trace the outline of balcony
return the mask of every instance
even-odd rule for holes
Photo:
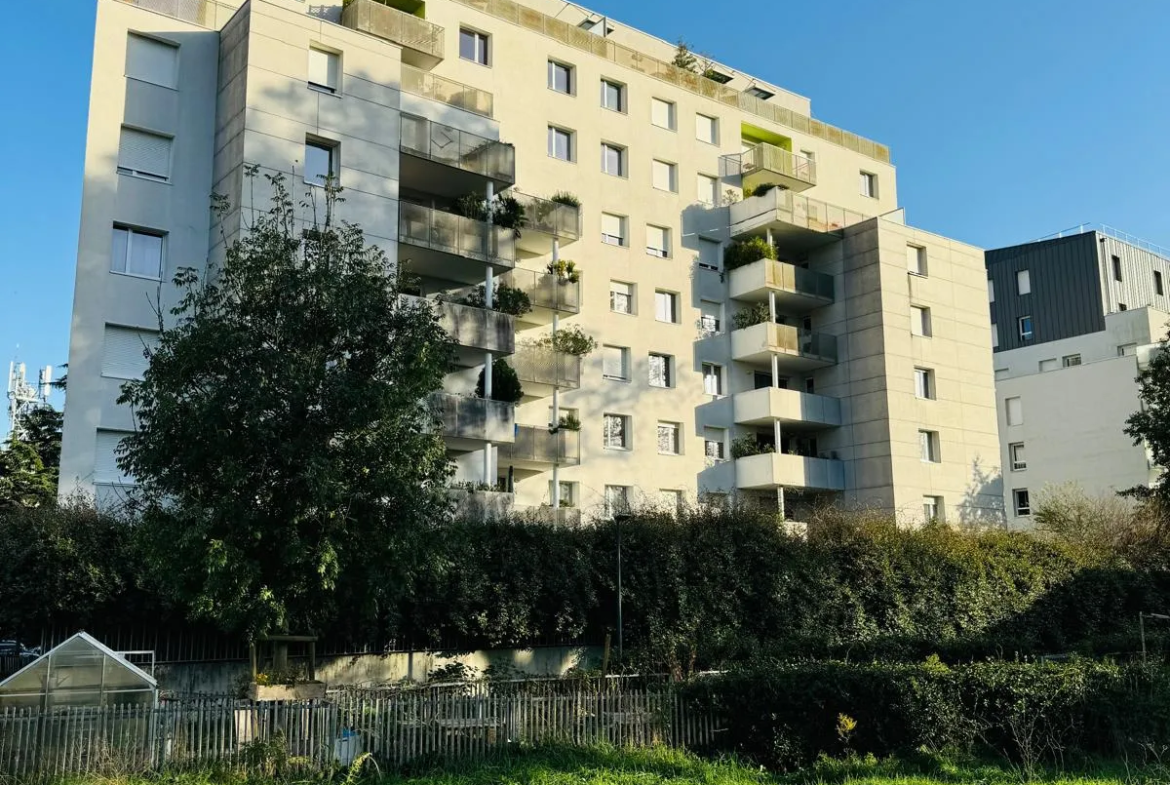
[[[770,231],[775,245],[800,252],[838,240],[846,227],[868,220],[867,216],[786,190],[775,188],[762,195],[750,197],[730,206],[731,236],[736,237],[751,235],[766,236]]]
[[[432,409],[440,423],[441,431],[449,446],[455,449],[472,450],[482,446],[482,442],[511,443],[515,438],[515,406],[509,403],[446,393],[436,393],[431,396]]]
[[[840,426],[842,422],[840,399],[774,387],[768,387],[735,394],[733,399],[734,421],[738,425],[765,426],[778,421],[795,430],[814,430]]]
[[[399,180],[402,187],[452,198],[468,193],[486,193],[486,185],[491,182],[498,193],[515,183],[515,150],[512,145],[477,135],[420,117],[403,113],[401,117],[401,162]]]
[[[403,62],[424,69],[431,69],[444,59],[445,29],[422,18],[374,0],[348,0],[343,8],[341,22],[344,26],[391,42],[401,47],[401,58]]]
[[[726,176],[741,176],[743,190],[747,192],[761,186],[778,186],[797,192],[804,191],[816,185],[816,165],[814,161],[774,145],[760,142],[740,154],[724,156]]]
[[[731,332],[732,358],[738,361],[762,365],[770,365],[773,356],[777,356],[781,370],[793,372],[807,371],[837,364],[837,336],[800,330],[793,326],[764,322]]]
[[[515,238],[512,230],[416,204],[401,202],[399,208],[399,262],[410,262],[408,268],[413,274],[470,284],[481,283],[485,278],[485,264],[500,272],[510,270],[515,264]]]
[[[763,259],[732,270],[729,274],[729,293],[731,298],[751,302],[767,301],[770,293],[774,291],[778,307],[785,312],[800,313],[834,303],[834,282],[832,276],[792,265],[784,262]]]
[[[515,349],[514,316],[482,308],[429,298],[426,302],[434,308],[438,316],[440,325],[452,339],[455,346],[455,364],[464,367],[475,367],[484,363],[484,351],[499,355],[512,354]],[[423,298],[406,295],[402,299],[422,303]]]
[[[828,458],[818,458],[776,453],[764,453],[735,460],[736,487],[741,490],[755,490],[774,489],[778,487],[826,491],[844,491],[844,463],[838,459]]]
[[[525,398],[531,399],[551,396],[554,390],[571,390],[580,388],[581,378],[581,358],[571,354],[556,351],[549,347],[530,347],[522,348],[508,360],[522,384]]]
[[[452,505],[452,515],[455,520],[485,521],[506,518],[512,514],[514,506],[514,494],[501,491],[474,491],[458,488],[453,488],[448,491],[448,497]]]
[[[401,89],[405,92],[486,117],[492,118],[494,109],[494,99],[491,93],[418,69],[404,63],[401,66]]]
[[[521,425],[516,427],[515,441],[499,448],[499,466],[511,466],[518,470],[540,472],[549,469],[554,465],[567,466],[575,466],[580,464],[580,432],[562,429],[552,434],[547,426],[531,426]]]
[[[580,208],[570,204],[565,204],[519,192],[512,192],[511,196],[518,201],[524,209],[525,224],[517,243],[520,249],[531,254],[542,255],[551,253],[554,239],[563,245],[580,240],[581,232]]]
[[[528,324],[546,325],[552,322],[554,315],[573,315],[579,313],[581,308],[581,284],[579,280],[575,282],[558,275],[517,268],[503,276],[503,283],[521,290],[528,296],[533,310],[518,317],[517,321]]]

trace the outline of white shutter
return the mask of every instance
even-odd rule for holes
[[[1019,295],[1030,294],[1030,270],[1022,270],[1017,272],[1017,286]]]
[[[122,439],[131,434],[123,431],[97,430],[96,437],[94,464],[94,481],[100,483],[125,483],[130,479],[117,467],[117,449]]]
[[[141,379],[148,365],[146,351],[156,349],[158,342],[158,333],[153,331],[106,325],[104,337],[102,371],[103,376],[121,379]]]
[[[124,127],[121,131],[118,162],[119,170],[165,179],[169,179],[170,171],[171,149],[173,140],[169,137]]]
[[[1005,399],[1006,415],[1006,420],[1008,425],[1019,425],[1023,423],[1022,399],[1018,397],[1014,397]]]
[[[652,101],[652,123],[656,126],[674,131],[675,126],[674,115],[675,109],[675,105],[671,102],[655,98]]]
[[[655,292],[656,320],[662,322],[674,323],[676,321],[675,316],[675,296],[669,292]]]
[[[709,205],[715,205],[718,199],[717,182],[716,178],[707,175],[697,174],[697,198],[701,203]]]
[[[603,346],[603,375],[609,378],[622,379],[626,379],[625,368],[625,349],[620,347],[610,346]]]
[[[922,275],[926,275],[925,265],[923,264],[925,252],[924,248],[907,244],[907,267],[909,272]]]
[[[653,255],[663,257],[668,256],[668,242],[667,235],[668,231],[665,228],[647,225],[647,251]]]
[[[674,173],[676,168],[673,164],[661,161],[655,160],[652,162],[653,184],[654,188],[672,192],[676,190]]]
[[[308,81],[312,84],[334,91],[338,89],[340,73],[340,59],[337,54],[310,47],[309,52],[309,68]]]
[[[603,239],[609,238],[617,244],[623,244],[625,239],[624,224],[624,219],[620,216],[604,213],[602,215],[602,229]]]
[[[177,65],[178,47],[139,35],[129,34],[127,48],[126,74],[128,77],[169,88],[177,88]]]
[[[713,144],[717,142],[716,119],[712,117],[700,114],[696,114],[696,138],[701,141]]]
[[[716,270],[720,269],[720,256],[721,244],[717,241],[705,239],[699,239],[699,264],[705,267]]]

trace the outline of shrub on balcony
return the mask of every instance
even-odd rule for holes
[[[769,183],[763,183],[752,188],[744,189],[744,198],[748,198],[756,196],[762,196],[766,194],[777,187],[775,184]]]
[[[515,404],[520,402],[523,396],[522,387],[515,370],[501,358],[496,358],[493,363],[493,380],[491,400]],[[481,371],[477,382],[475,393],[478,398],[485,398],[484,390],[485,382],[484,371]]]
[[[549,262],[546,267],[547,273],[555,275],[560,282],[578,283],[580,279],[580,274],[576,267],[575,262],[571,260],[561,260],[553,262]]]
[[[541,348],[551,348],[555,351],[564,353],[579,357],[585,357],[597,348],[597,340],[588,335],[579,327],[575,326],[559,330],[555,333],[547,334],[535,342],[535,346]]]
[[[724,269],[731,270],[750,264],[761,259],[775,260],[778,256],[775,247],[771,245],[762,237],[752,237],[747,239],[735,241],[724,250]]]
[[[513,230],[515,237],[519,238],[526,223],[525,207],[512,196],[498,196],[490,206],[482,194],[472,192],[458,197],[454,202],[453,211],[460,216],[480,221],[490,221],[496,225]]]
[[[770,319],[770,312],[767,303],[756,303],[746,309],[738,311],[734,314],[732,319],[735,329],[744,329],[759,324],[768,322]]]
[[[581,427],[581,423],[575,414],[570,414],[568,415],[562,415],[559,419],[557,427],[558,430],[580,431]]]
[[[773,444],[763,444],[762,446],[755,435],[746,435],[735,439],[731,443],[730,451],[732,459],[737,459],[756,455],[776,452]]]
[[[528,294],[520,288],[504,284],[496,284],[494,288],[493,302],[490,310],[514,316],[521,316],[528,313],[532,310],[531,300]],[[481,286],[474,290],[460,302],[464,305],[480,308],[487,308],[485,296],[485,288]]]
[[[580,200],[573,194],[566,191],[559,191],[550,197],[550,201],[560,204],[578,208],[581,206]]]

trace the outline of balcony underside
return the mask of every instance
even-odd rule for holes
[[[514,264],[510,261],[485,255],[473,257],[432,245],[421,244],[412,238],[399,236],[399,261],[404,264],[409,260],[408,270],[415,275],[467,284],[483,283],[489,266],[497,273],[502,273],[511,269]]]
[[[789,350],[778,347],[766,347],[734,353],[732,358],[737,361],[759,366],[771,368],[773,355],[777,358],[777,363],[781,373],[800,373],[828,367],[836,364],[836,360],[831,358]]]
[[[787,221],[779,212],[773,212],[755,216],[731,225],[731,237],[736,238],[751,236],[766,237],[770,228],[773,243],[780,248],[798,253],[804,252],[833,243],[841,239],[843,235],[843,227],[823,230],[809,228],[795,225]]]
[[[787,432],[812,432],[840,426],[842,422],[840,399],[781,388],[767,387],[735,394],[733,401],[734,421],[738,425],[759,426],[769,426],[779,421]]]
[[[487,194],[487,184],[492,184],[497,194],[514,185],[514,178],[509,179],[505,173],[485,174],[467,170],[445,162],[419,155],[408,149],[402,147],[400,159],[400,186],[406,189],[453,199],[468,193]]]
[[[802,172],[795,172],[791,173],[771,170],[766,168],[761,168],[749,172],[745,171],[743,175],[743,189],[748,192],[760,186],[779,186],[799,193],[812,187],[817,183],[809,181],[809,174]]]

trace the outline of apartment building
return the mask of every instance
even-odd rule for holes
[[[134,483],[117,470],[113,450],[133,427],[132,414],[114,403],[121,382],[143,372],[142,350],[158,327],[150,301],[174,299],[168,282],[176,267],[214,260],[269,197],[261,183],[244,183],[244,165],[290,173],[299,195],[334,177],[345,190],[344,214],[418,280],[413,295],[431,299],[458,346],[457,363],[436,401],[459,483],[484,488],[474,500],[490,509],[519,508],[570,520],[636,505],[715,501],[736,493],[800,519],[810,505],[835,502],[894,511],[906,520],[998,521],[1002,516],[990,336],[981,250],[905,224],[887,147],[814,119],[808,99],[716,62],[700,75],[673,67],[673,45],[572,4],[551,0],[324,0],[310,5],[299,0],[99,0],[62,466],[63,489],[114,499]],[[520,403],[492,400],[501,360],[513,368],[524,390]],[[215,225],[206,208],[209,192],[224,193],[239,209]],[[517,232],[501,224],[523,211]],[[582,355],[581,335],[597,345]]]
[[[1141,408],[1136,378],[1166,334],[1170,311],[1164,281],[1170,273],[1170,252],[1107,227],[1082,227],[1059,236],[987,252],[988,292],[996,348],[994,359],[1005,498],[1009,526],[1027,528],[1044,489],[1074,483],[1094,496],[1154,483],[1159,473],[1146,448],[1123,433],[1126,419]]]

